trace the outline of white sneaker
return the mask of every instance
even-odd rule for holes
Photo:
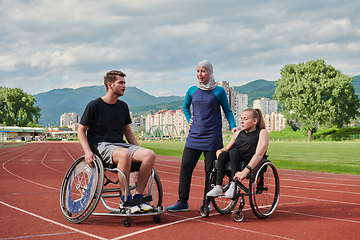
[[[132,215],[133,212],[134,213],[140,212],[141,210],[136,204],[135,206],[129,207],[128,209]]]
[[[228,198],[233,198],[234,194],[235,186],[235,182],[232,181],[230,184],[230,185],[229,189],[225,192],[225,196]]]
[[[212,190],[207,193],[207,196],[210,197],[215,197],[222,196],[223,194],[222,188],[220,186],[216,185]]]
[[[213,210],[211,205],[210,202],[208,206],[209,212],[211,212]]]
[[[141,210],[144,211],[151,211],[152,209],[153,208],[149,205],[145,203],[142,203],[140,206]]]

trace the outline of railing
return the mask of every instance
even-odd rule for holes
[[[335,135],[337,136],[329,135],[313,136],[313,140],[316,141],[360,141],[360,134],[354,134],[352,135]],[[309,141],[307,136],[269,136],[269,140],[272,141],[299,141],[304,142]]]

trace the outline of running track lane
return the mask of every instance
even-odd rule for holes
[[[281,183],[280,200],[276,210],[268,219],[257,219],[250,209],[247,197],[245,208],[245,220],[241,223],[236,223],[231,219],[231,215],[221,215],[213,210],[208,218],[202,218],[198,211],[202,201],[204,178],[203,161],[199,162],[194,172],[189,202],[191,211],[180,213],[163,213],[161,223],[157,224],[152,221],[152,217],[133,217],[131,227],[127,228],[123,227],[122,222],[123,218],[116,217],[91,216],[81,224],[72,224],[66,221],[62,214],[59,204],[60,187],[65,173],[72,162],[83,154],[79,143],[40,142],[0,149],[0,162],[2,166],[0,173],[1,188],[0,197],[0,209],[1,213],[0,234],[1,239],[91,239],[183,239],[187,238],[196,239],[219,239],[230,238],[263,239],[358,239],[360,235],[360,195],[357,190],[360,186],[360,176],[355,176],[305,172],[301,171],[279,170]],[[164,194],[163,206],[168,206],[174,203],[177,199],[178,177],[181,159],[172,157],[157,155],[156,168],[162,182]],[[100,202],[95,211],[100,211],[104,209]]]

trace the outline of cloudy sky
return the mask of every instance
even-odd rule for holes
[[[125,71],[127,86],[135,86],[154,96],[168,96],[173,95],[184,96],[187,89],[196,83],[196,67],[199,62],[206,59],[213,63],[215,79],[228,81],[231,86],[239,86],[257,79],[275,80],[280,77],[280,70],[285,64],[305,62],[312,60],[321,59],[350,76],[360,75],[360,0],[332,0],[257,0],[251,1],[235,0],[63,0],[0,0],[0,86],[18,87],[31,94],[45,92],[55,88],[77,88],[85,86],[102,85],[105,72],[115,69]]]

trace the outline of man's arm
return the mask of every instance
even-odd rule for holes
[[[124,126],[124,133],[125,137],[128,142],[129,143],[135,145],[139,145],[133,132],[130,126],[130,124]]]
[[[78,139],[84,151],[85,155],[85,160],[87,164],[91,167],[92,167],[92,161],[95,160],[95,157],[89,146],[86,134],[86,132],[88,128],[87,126],[80,124],[79,123],[78,132],[77,130]]]

